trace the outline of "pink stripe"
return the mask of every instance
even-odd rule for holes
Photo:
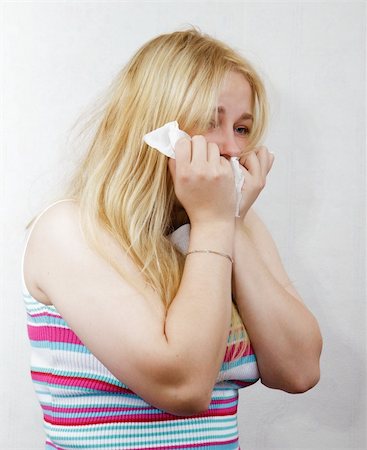
[[[91,408],[77,407],[72,408],[70,407],[55,407],[48,405],[44,405],[43,408],[44,411],[48,411],[60,413],[64,412],[67,413],[87,413],[110,412],[131,412],[140,410],[144,410],[149,411],[149,414],[155,414],[156,409],[150,406],[130,407],[89,407]],[[232,402],[237,400],[237,396],[232,398],[217,400],[213,400],[210,405],[224,405]],[[143,416],[145,415],[138,415],[137,417]],[[224,408],[221,408],[222,411]]]
[[[231,380],[232,382],[237,384],[238,386],[242,388],[242,387],[246,387],[251,385],[257,382],[259,380],[257,379],[253,381],[247,381],[249,382],[238,380]]]
[[[78,345],[84,345],[71,329],[53,326],[36,326],[28,325],[28,333],[30,340],[37,341],[42,341],[46,340],[51,342],[55,342],[70,343]]]
[[[131,411],[144,410],[151,411],[152,407],[148,406],[144,407],[129,407],[131,408],[123,407],[92,407],[88,408],[78,407],[73,408],[67,407],[64,408],[60,407],[54,407],[46,405],[42,407],[44,411],[50,411],[60,413],[60,412],[69,413],[86,413],[109,412],[120,412]]]
[[[112,384],[104,381],[85,378],[84,377],[53,375],[55,374],[31,371],[32,380],[60,386],[68,386],[72,387],[89,389],[99,391],[120,393],[123,394],[135,394],[130,390],[121,386]]]
[[[49,441],[46,441],[46,445],[47,445],[54,448],[58,450],[64,450],[60,447],[58,447]]]
[[[235,348],[235,344],[228,345],[225,353],[224,362],[228,362],[232,361],[236,359],[236,355],[237,353],[237,356],[239,352],[243,350],[243,346],[246,345],[246,348],[242,356],[243,357],[244,357],[255,354],[251,345],[252,344],[247,344],[242,342],[239,344],[239,348],[236,352],[236,353],[235,355],[234,352]]]
[[[58,318],[62,319],[61,315],[55,312],[54,314],[48,313],[49,312],[44,313],[40,313],[32,314],[28,312],[28,314],[29,316],[34,318],[39,317],[49,317]]]
[[[228,445],[233,443],[238,442],[238,438],[234,438],[234,439],[223,441],[218,441],[202,443],[182,444],[169,446],[165,445],[164,449],[167,450],[171,450],[188,448],[197,447],[195,448],[212,446],[214,445],[218,447],[225,445]],[[52,443],[49,441],[47,441],[46,444],[58,450],[62,450],[61,448],[56,446]],[[147,447],[138,448],[136,447],[135,446],[134,450],[148,450]],[[163,449],[163,446],[159,448]],[[240,447],[239,450],[241,450]]]
[[[212,406],[213,405],[217,405],[222,404],[231,403],[235,401],[237,401],[238,396],[237,395],[232,397],[221,399],[215,399],[211,401]]]
[[[145,422],[143,423],[152,422],[158,422],[174,420],[180,420],[180,416],[173,415],[152,409],[152,411],[145,414],[127,415],[96,417],[65,418],[59,417],[53,417],[44,413],[44,420],[53,425],[63,426],[90,425],[108,423],[118,423]],[[214,417],[236,415],[237,411],[237,405],[229,408],[215,409],[209,409],[203,413],[196,415],[182,417],[182,420],[189,419],[193,419],[209,417]]]

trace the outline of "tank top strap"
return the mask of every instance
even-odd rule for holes
[[[24,240],[23,249],[21,260],[21,274],[23,291],[27,293],[29,293],[25,283],[24,272],[24,263],[25,255],[29,240],[32,232],[39,219],[41,218],[44,213],[57,204],[62,202],[69,201],[76,201],[73,199],[66,198],[68,199],[64,199],[58,200],[52,203],[45,208],[34,218],[29,227],[26,231],[24,236]]]

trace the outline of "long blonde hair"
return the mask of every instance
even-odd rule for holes
[[[73,176],[66,195],[79,201],[83,229],[87,238],[96,250],[109,261],[122,276],[126,276],[116,262],[112,261],[100,243],[97,231],[101,225],[112,235],[140,270],[148,284],[153,287],[168,308],[179,287],[184,264],[184,257],[174,246],[167,237],[171,229],[173,207],[175,202],[174,188],[168,169],[166,156],[148,147],[141,139],[144,134],[170,121],[177,120],[181,129],[206,132],[213,110],[216,106],[220,88],[225,76],[231,69],[243,74],[252,87],[254,121],[247,145],[255,145],[260,139],[265,129],[267,120],[267,105],[264,87],[262,81],[248,61],[221,42],[194,29],[159,35],[142,46],[112,82],[93,137],[86,154]],[[246,339],[246,333],[236,307],[232,306],[232,340]]]

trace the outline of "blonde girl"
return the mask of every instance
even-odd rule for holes
[[[47,449],[199,449],[239,449],[237,414],[238,389],[252,384],[260,378],[265,386],[290,392],[305,392],[318,382],[321,338],[316,320],[303,303],[286,274],[271,236],[252,207],[265,185],[275,157],[260,142],[267,123],[267,104],[263,83],[249,62],[223,43],[194,29],[159,36],[146,43],[131,59],[112,84],[87,153],[77,169],[64,198],[43,211],[31,225],[24,256],[24,295],[29,319],[28,329],[32,350],[32,376],[43,412]],[[142,141],[143,135],[175,119],[192,138],[179,140],[175,146],[176,160],[170,159]],[[239,217],[235,217],[234,177],[229,160],[238,156],[245,179]]]

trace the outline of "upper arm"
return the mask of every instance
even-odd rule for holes
[[[288,292],[299,300],[303,301],[291,282],[283,265],[276,245],[268,229],[253,208],[251,208],[246,215],[244,223],[246,228],[246,231],[257,249],[262,259],[273,276]]]
[[[63,203],[48,210],[40,219],[33,230],[29,243],[29,252],[33,254],[38,285],[54,305],[70,327],[86,346],[109,371],[136,393],[150,403],[163,408],[169,408],[162,396],[165,387],[170,388],[179,382],[172,368],[172,359],[169,354],[164,334],[164,309],[161,301],[152,290],[145,286],[140,274],[131,261],[110,242],[108,249],[127,273],[136,278],[141,285],[142,294],[125,280],[100,256],[90,248],[83,236],[79,221],[78,205],[72,203]]]

